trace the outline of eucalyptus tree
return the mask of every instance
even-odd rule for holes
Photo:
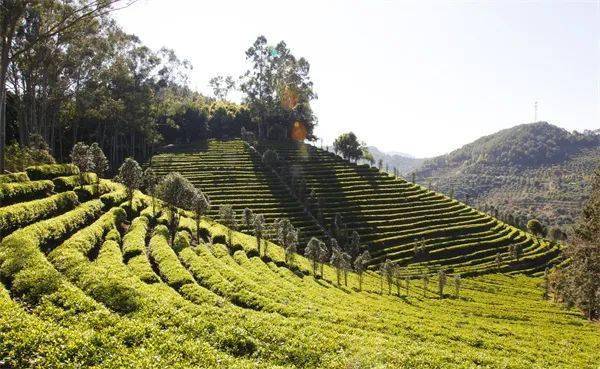
[[[284,248],[286,263],[292,263],[295,255],[298,239],[298,231],[294,228],[289,219],[284,218],[279,221],[277,229],[277,239],[281,246]]]
[[[358,276],[359,284],[359,291],[362,291],[363,275],[363,274],[366,270],[366,268],[371,258],[369,251],[365,251],[357,257],[354,261],[353,266],[354,264],[354,269]]]
[[[214,77],[209,80],[209,85],[213,91],[215,98],[222,100],[226,100],[229,93],[235,89],[236,85],[235,81],[232,76],[223,76],[219,75]]]
[[[283,138],[306,139],[312,139],[315,120],[310,104],[317,96],[313,90],[313,84],[309,76],[310,65],[306,59],[295,57],[283,40],[274,46],[268,44],[266,37],[260,35],[246,52],[246,58],[251,67],[241,77],[240,89],[244,95],[244,102],[249,106],[252,118],[258,124],[258,135],[261,140],[267,138],[270,132],[280,131]]]
[[[322,278],[324,277],[324,264],[329,260],[330,252],[329,248],[328,248],[326,243],[322,242],[319,251],[320,272],[321,279]]]
[[[352,258],[349,253],[343,252],[342,251],[341,269],[343,273],[344,279],[344,285],[347,286],[348,284],[348,274],[352,269]]]
[[[428,273],[423,273],[422,277],[423,287],[423,297],[425,297],[427,293],[428,289],[429,281],[429,277]]]
[[[237,227],[236,213],[232,206],[227,204],[225,204],[220,206],[219,210],[218,217],[221,223],[228,228],[227,233],[228,231],[228,243],[231,248],[233,245],[233,232]]]
[[[51,1],[27,0],[3,0],[0,7],[0,161],[0,173],[4,171],[6,131],[6,113],[7,79],[10,67],[14,69],[15,60],[28,53],[41,44],[48,44],[63,39],[66,32],[78,25],[89,23],[93,18],[105,14],[114,9],[114,5],[125,6],[132,1],[111,0],[99,1],[84,0],[77,2],[55,0]]]

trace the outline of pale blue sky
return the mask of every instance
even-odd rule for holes
[[[191,85],[208,94],[208,79],[217,74],[240,75],[245,68],[244,52],[259,34],[263,34],[273,43],[284,39],[296,56],[305,56],[311,64],[311,73],[319,98],[313,105],[319,119],[318,135],[328,142],[344,131],[352,130],[363,140],[384,150],[406,152],[418,156],[432,156],[450,151],[486,134],[534,119],[534,101],[539,101],[539,120],[545,120],[570,130],[600,129],[600,1],[483,1],[467,2],[433,1],[249,1],[142,0],[129,8],[116,13],[116,18],[126,31],[137,34],[146,44],[154,48],[168,46],[192,63]]]

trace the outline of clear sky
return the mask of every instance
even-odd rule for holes
[[[344,131],[352,130],[366,143],[387,151],[399,151],[422,157],[446,153],[481,136],[498,130],[534,120],[534,102],[539,101],[538,120],[546,120],[569,130],[600,129],[600,1],[476,1],[472,2],[438,1],[344,1],[322,0],[270,1],[230,0],[208,1],[186,0],[141,0],[132,6],[114,14],[125,31],[138,35],[144,43],[154,48],[167,46],[192,63],[191,85],[199,91],[209,94],[208,79],[218,74],[239,76],[245,69],[245,51],[259,34],[264,34],[272,44],[284,39],[296,56],[305,56],[311,64],[311,74],[319,98],[313,105],[319,119],[317,134],[328,142]]]

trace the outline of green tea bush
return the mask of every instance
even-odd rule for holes
[[[50,180],[59,177],[66,176],[70,176],[79,174],[79,169],[75,165],[71,164],[47,164],[43,165],[27,167],[26,170],[28,176],[32,181],[41,180]]]

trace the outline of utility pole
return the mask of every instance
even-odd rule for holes
[[[535,101],[534,106],[534,122],[537,122],[538,120],[538,103],[539,102]]]

